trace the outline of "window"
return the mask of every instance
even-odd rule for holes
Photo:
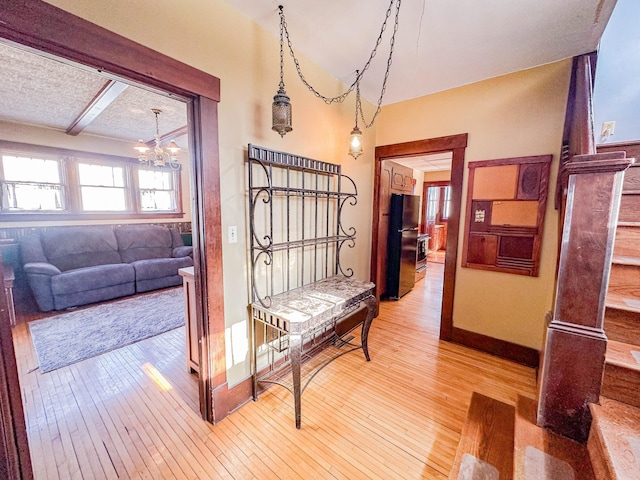
[[[446,186],[442,188],[443,192],[442,196],[443,200],[441,212],[441,220],[448,220],[450,214],[451,206],[451,186]]]
[[[55,159],[35,158],[25,156],[7,155],[2,154],[2,210],[13,211],[60,211],[64,210],[63,197],[63,188],[60,161]]]
[[[78,174],[81,196],[82,211],[127,211],[124,169],[123,167],[82,163],[78,163]]]
[[[440,191],[440,187],[429,187],[427,191],[428,191],[427,207],[427,223],[436,223],[437,217],[439,207]]]
[[[135,158],[122,157],[0,141],[0,221],[10,221],[103,218],[176,218],[182,216],[180,184],[180,171],[169,168],[142,168]]]
[[[140,168],[138,172],[138,176],[140,196],[140,204],[142,211],[172,211],[176,209],[176,199],[177,193],[174,184],[174,177],[171,171],[164,171],[145,169]]]

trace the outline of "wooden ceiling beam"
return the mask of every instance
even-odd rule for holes
[[[71,124],[65,132],[70,135],[76,136],[88,126],[129,86],[125,83],[109,79],[96,95],[75,120]]]

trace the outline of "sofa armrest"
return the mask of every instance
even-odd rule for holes
[[[193,252],[193,247],[191,246],[180,246],[173,249],[172,257],[176,258],[183,257],[192,256]]]
[[[51,264],[43,262],[33,262],[24,264],[23,268],[34,297],[41,311],[45,312],[50,311],[55,309],[55,303],[51,287],[52,279],[61,273],[58,268]]]
[[[61,272],[57,267],[49,263],[40,262],[26,263],[23,268],[26,274],[34,274],[47,275],[52,276],[59,275]]]

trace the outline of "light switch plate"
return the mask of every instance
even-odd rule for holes
[[[229,226],[228,231],[228,243],[237,243],[238,240],[237,235],[237,226]]]

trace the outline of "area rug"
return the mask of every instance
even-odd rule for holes
[[[178,288],[130,298],[70,312],[29,323],[31,336],[36,352],[41,373],[48,372],[101,354],[159,334],[184,325],[184,306],[182,289]]]

